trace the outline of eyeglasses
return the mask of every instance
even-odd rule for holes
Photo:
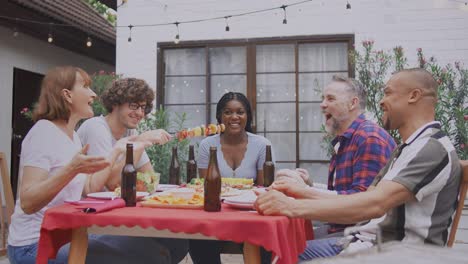
[[[142,111],[146,113],[147,107],[147,105],[146,104],[142,105],[141,105],[137,103],[129,103],[129,109],[133,110],[137,110],[141,108]]]

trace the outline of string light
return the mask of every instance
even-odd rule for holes
[[[47,40],[50,44],[51,43],[53,42],[52,27],[52,23],[50,23],[49,26],[49,31]]]
[[[348,2],[347,0],[346,9],[350,10],[351,8],[351,3],[350,5],[349,0]]]
[[[180,42],[179,24],[183,24],[194,23],[217,20],[225,19],[226,23],[225,31],[231,31],[228,23],[228,19],[232,17],[238,17],[271,11],[281,9],[283,9],[284,15],[283,24],[287,24],[286,11],[286,7],[303,4],[308,2],[312,2],[314,0],[304,0],[292,4],[257,10],[234,14],[226,16],[214,17],[204,19],[190,20],[177,22],[167,23],[146,24],[134,25],[126,25],[114,26],[114,28],[118,28],[127,27],[130,29],[128,41],[131,42],[131,32],[132,28],[137,27],[152,27],[163,26],[176,25],[177,31],[174,41],[176,44]],[[40,25],[53,24],[54,27],[68,27],[75,28],[81,30],[80,26],[60,23],[52,23],[19,18],[16,18],[0,15],[0,19],[22,21],[20,22],[35,24]],[[88,35],[86,42],[87,47],[92,47],[92,40]],[[13,35],[15,38],[19,33],[15,25]],[[128,0],[122,0],[121,4],[118,7],[122,6],[128,2]],[[50,36],[53,42],[53,38],[52,33],[50,31],[48,39],[48,42]],[[348,9],[352,8],[348,1],[347,8]]]
[[[128,42],[131,42],[132,41],[132,37],[131,37],[133,25],[129,25],[128,28],[129,26],[129,33]]]
[[[282,5],[281,7],[283,10],[284,15],[283,22],[281,23],[286,24],[287,24],[286,11],[286,9],[287,5]]]
[[[92,39],[88,36],[87,38],[86,45],[88,48],[92,46]]]
[[[226,16],[225,19],[226,24],[225,31],[230,31],[230,28],[228,22],[228,18],[231,16]]]
[[[179,24],[181,23],[178,22],[173,23],[175,24],[177,31],[177,33],[174,40],[174,43],[177,44],[180,42]]]
[[[16,26],[18,24],[18,20],[16,17],[15,22],[15,27],[13,29],[13,37],[17,37],[19,34],[19,33]]]

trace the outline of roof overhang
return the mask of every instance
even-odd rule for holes
[[[97,60],[113,65],[115,65],[116,57],[116,37],[115,28],[96,12],[86,3],[81,0],[65,0],[61,1],[47,0],[8,0],[3,2],[0,11],[0,15],[8,17],[19,18],[18,20],[12,20],[0,19],[0,25],[8,27],[12,29],[16,28],[20,34],[26,34],[41,40],[46,41],[51,29],[54,39],[52,44]],[[31,23],[21,21],[21,19],[36,21],[47,23],[66,24],[71,26],[65,27]],[[87,48],[86,43],[88,35],[92,40],[92,46]]]

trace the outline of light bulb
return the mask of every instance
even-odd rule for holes
[[[50,43],[54,42],[53,41],[53,37],[51,33],[50,34],[49,32],[47,41]]]
[[[175,44],[179,44],[180,40],[179,34],[178,33],[175,37],[174,42]]]
[[[87,40],[86,45],[87,47],[91,47],[92,45],[92,41],[90,37],[88,37]]]
[[[16,37],[20,34],[19,33],[16,27],[13,29],[13,36]]]

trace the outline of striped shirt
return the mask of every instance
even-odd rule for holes
[[[382,175],[384,180],[390,180],[401,184],[413,193],[416,199],[405,203],[388,211],[380,225],[384,241],[395,240],[401,240],[407,242],[429,243],[443,246],[447,243],[448,229],[451,223],[451,219],[456,207],[458,191],[461,177],[461,167],[455,149],[449,139],[441,130],[439,122],[431,122],[421,127],[409,137],[407,141],[392,154],[392,159],[382,170],[376,178],[373,184],[378,184]]]

